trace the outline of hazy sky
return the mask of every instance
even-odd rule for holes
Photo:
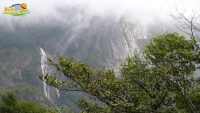
[[[32,17],[30,18],[36,18],[41,16],[45,17],[47,15],[52,15],[56,14],[56,12],[55,7],[59,7],[62,8],[70,6],[77,6],[86,7],[89,14],[93,15],[106,16],[104,15],[114,14],[119,17],[123,16],[127,16],[130,20],[134,18],[136,18],[141,21],[144,22],[151,22],[155,20],[156,19],[164,20],[164,21],[169,19],[169,13],[176,7],[180,9],[186,9],[191,12],[191,9],[198,9],[196,8],[200,6],[200,4],[199,0],[1,0],[0,3],[0,8],[3,12],[3,10],[5,6],[9,6],[13,4],[18,3],[26,2],[32,14],[28,15]],[[2,18],[8,15],[4,15],[0,14],[0,18]],[[7,16],[6,19],[8,18]]]

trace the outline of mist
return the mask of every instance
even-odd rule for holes
[[[198,10],[199,2],[200,1],[194,0],[55,0],[41,0],[43,1],[35,0],[9,0],[11,1],[5,0],[1,0],[0,3],[1,4],[0,8],[3,12],[4,7],[8,7],[13,4],[19,3],[26,2],[30,11],[30,14],[22,17],[17,17],[17,18],[7,15],[0,14],[1,22],[1,23],[8,24],[8,25],[13,22],[18,22],[22,20],[23,20],[24,24],[34,24],[38,22],[41,22],[41,19],[45,19],[45,21],[49,21],[48,20],[53,18],[53,20],[60,21],[67,21],[67,18],[63,19],[64,18],[63,14],[58,11],[61,10],[65,14],[68,10],[68,8],[75,7],[79,9],[84,11],[88,18],[90,18],[90,16],[98,16],[104,18],[111,15],[115,17],[116,21],[117,20],[121,18],[126,18],[127,21],[134,22],[138,22],[138,23],[147,25],[150,23],[154,23],[158,21],[170,23],[171,19],[169,15],[173,12],[175,8],[177,8],[181,10],[187,10],[188,14],[195,9],[196,10]]]

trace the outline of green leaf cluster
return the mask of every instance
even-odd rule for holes
[[[0,103],[0,113],[58,113],[54,110],[51,110],[42,106],[38,104],[27,101],[22,101],[18,100],[14,94],[9,92],[7,93],[2,95]]]
[[[71,82],[72,85],[65,83],[68,81],[62,81],[49,75],[45,75],[42,80],[49,84],[59,89],[63,89],[67,91],[82,91],[91,95],[96,102],[92,102],[91,100],[83,99],[79,100],[78,104],[83,110],[83,112],[92,113],[114,113],[157,112],[164,112],[168,113],[173,112],[188,112],[195,113],[200,112],[200,97],[199,76],[194,74],[198,69],[200,61],[200,50],[195,38],[186,39],[185,37],[176,33],[166,33],[153,37],[149,44],[145,48],[143,54],[140,56],[135,56],[127,58],[125,62],[120,67],[121,77],[117,76],[112,69],[99,68],[95,69],[78,61],[76,61],[71,58],[64,58],[57,54],[57,61],[50,60],[51,64],[64,74]]]

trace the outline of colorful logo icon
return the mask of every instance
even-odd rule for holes
[[[5,7],[3,14],[9,14],[13,16],[19,16],[27,14],[29,11],[27,8],[27,4],[26,3],[22,3],[20,4],[15,4],[9,7]]]

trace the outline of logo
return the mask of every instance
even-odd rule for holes
[[[27,8],[27,4],[26,3],[22,3],[20,4],[15,4],[9,7],[5,7],[3,14],[8,14],[14,16],[19,16],[27,14],[29,11]]]

